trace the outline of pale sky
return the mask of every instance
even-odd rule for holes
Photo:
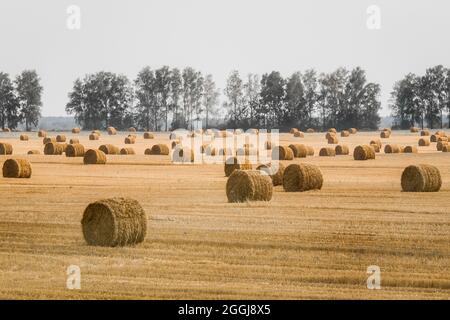
[[[37,69],[44,87],[42,115],[66,115],[64,108],[74,80],[87,74],[103,70],[126,74],[132,80],[144,65],[156,68],[166,65],[182,68],[188,66],[213,74],[218,86],[223,89],[226,78],[232,69],[238,69],[243,77],[249,72],[262,74],[274,70],[280,71],[284,76],[313,67],[321,72],[329,72],[340,66],[351,68],[359,66],[366,70],[368,80],[382,84],[382,115],[390,114],[386,104],[393,84],[409,72],[423,74],[426,68],[439,64],[450,67],[450,2],[446,0],[388,0],[382,1],[348,0],[153,0],[71,0],[0,0],[0,70],[14,76],[24,69]],[[69,30],[66,26],[68,5],[78,5],[81,10],[81,30]],[[369,30],[366,25],[367,9],[371,5],[378,5],[381,10],[381,30]]]

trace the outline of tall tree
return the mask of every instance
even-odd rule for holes
[[[321,106],[322,130],[331,127],[337,127],[339,114],[345,113],[345,109],[346,105],[345,100],[345,89],[349,73],[345,68],[338,68],[337,70],[329,74],[322,74],[320,82],[320,102]]]
[[[421,79],[421,92],[422,96],[421,99],[424,104],[426,117],[428,126],[431,128],[439,122],[442,129],[443,124],[443,113],[446,107],[447,98],[446,81],[446,71],[442,64],[434,67],[427,69],[424,76]]]
[[[179,114],[179,110],[180,106],[179,103],[180,97],[182,93],[182,78],[179,69],[175,68],[173,68],[171,73],[170,90],[170,108],[173,112],[172,127],[173,129],[177,129],[179,126],[178,120]]]
[[[286,124],[291,125],[297,126],[304,127],[308,116],[306,110],[306,103],[304,95],[304,87],[302,81],[302,76],[300,72],[296,72],[287,79],[286,88],[286,93],[285,102],[286,100],[287,115]]]
[[[187,122],[187,126],[189,129],[193,129],[193,117],[196,113],[196,120],[198,119],[201,112],[202,112],[201,103],[202,98],[203,94],[203,76],[199,71],[195,71],[192,67],[188,67],[183,70],[182,75],[183,83],[182,87],[183,97],[183,104],[184,118]]]
[[[20,105],[15,93],[13,84],[9,77],[7,73],[0,72],[0,125],[3,130],[6,126],[11,129],[15,129],[20,121],[19,110]]]
[[[209,127],[209,118],[211,114],[215,114],[215,106],[217,105],[219,96],[220,94],[216,87],[216,85],[211,74],[208,74],[205,79],[204,84],[204,92],[203,101],[205,112],[205,128],[208,129]]]
[[[17,76],[15,82],[17,90],[17,95],[20,107],[20,117],[25,123],[26,131],[30,131],[30,125],[37,126],[38,124],[41,113],[41,108],[42,104],[41,97],[43,90],[43,88],[40,84],[40,79],[36,71],[32,70],[24,70],[21,74]]]
[[[260,111],[263,115],[264,125],[273,128],[278,126],[283,125],[283,121],[286,116],[285,100],[286,92],[285,85],[285,81],[282,77],[279,72],[273,71],[269,74],[263,74],[261,82],[261,98]]]
[[[247,111],[249,120],[249,127],[253,127],[255,115],[258,108],[260,102],[261,82],[259,75],[250,73],[248,74],[246,83],[243,85],[245,109]]]
[[[302,78],[302,82],[304,87],[305,109],[306,117],[306,121],[305,126],[308,127],[312,126],[312,127],[316,126],[313,120],[314,113],[316,112],[318,105],[319,98],[318,85],[317,73],[314,69],[310,69],[305,71]]]
[[[157,95],[157,101],[160,106],[160,108],[164,115],[165,123],[165,131],[169,130],[168,129],[168,121],[170,102],[169,100],[170,98],[171,82],[172,78],[170,69],[168,66],[164,66],[161,68],[156,70],[155,72]]]
[[[158,128],[158,118],[160,114],[160,110],[157,103],[157,83],[154,71],[149,67],[145,67],[139,72],[135,81],[135,92],[137,100],[136,110],[137,112],[137,120],[138,124],[148,130],[152,129],[156,131]]]
[[[245,116],[245,106],[243,102],[244,95],[243,92],[243,82],[237,70],[232,71],[227,79],[226,86],[224,92],[226,99],[222,105],[229,110],[228,117],[231,125],[237,127]]]
[[[390,103],[389,107],[391,108],[393,116],[398,123],[401,129],[407,129],[415,125],[415,122],[419,119],[419,115],[416,108],[416,96],[417,78],[415,74],[410,73],[401,80],[395,83],[393,90],[391,93]]]

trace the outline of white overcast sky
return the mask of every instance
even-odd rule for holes
[[[223,89],[226,77],[233,68],[239,70],[242,76],[250,72],[261,73],[279,70],[284,76],[313,67],[322,72],[329,72],[340,66],[351,68],[359,65],[366,70],[368,80],[382,84],[382,115],[389,114],[387,102],[393,83],[409,72],[422,74],[427,67],[439,64],[450,67],[450,0],[390,0],[382,1],[350,0],[171,0],[71,0],[0,0],[0,70],[14,76],[24,69],[37,69],[44,87],[43,115],[63,115],[68,93],[75,79],[89,73],[104,70],[122,73],[133,79],[141,68],[147,65],[156,68],[165,65],[182,68],[189,65],[206,73],[212,73],[219,87]],[[68,5],[78,5],[81,9],[81,30],[71,31],[66,26]],[[371,5],[378,5],[381,10],[381,30],[369,30],[366,25],[367,9]]]

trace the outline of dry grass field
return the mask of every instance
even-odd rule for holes
[[[169,134],[157,133],[154,140],[144,140],[140,132],[134,147],[137,154],[130,156],[109,156],[107,165],[82,165],[83,159],[60,156],[26,155],[27,151],[33,149],[43,150],[42,139],[32,132],[29,141],[19,141],[19,133],[0,133],[0,142],[10,142],[14,148],[14,156],[0,156],[0,163],[11,157],[28,158],[32,164],[33,174],[30,179],[0,179],[0,298],[15,299],[414,299],[450,299],[450,153],[436,152],[436,144],[419,148],[419,154],[377,154],[376,160],[355,161],[352,156],[318,157],[320,147],[328,146],[323,133],[305,134],[305,138],[295,138],[290,134],[281,134],[281,145],[297,142],[315,146],[315,156],[286,162],[284,164],[304,162],[319,165],[324,177],[323,190],[298,193],[286,193],[281,186],[275,187],[272,201],[237,204],[228,203],[225,191],[226,178],[221,165],[173,165],[168,156],[146,156],[143,151],[155,143],[169,143]],[[148,215],[147,236],[144,242],[134,247],[110,248],[88,246],[83,238],[80,221],[87,205],[96,200],[115,196],[132,197],[141,203]],[[405,166],[420,163],[432,164],[440,169],[443,181],[440,193],[401,193],[400,178]],[[109,137],[105,132],[98,141],[89,141],[87,133],[75,134],[65,133],[68,139],[76,135],[87,148],[109,143],[124,147],[125,131]],[[352,150],[357,144],[368,144],[371,139],[380,137],[378,132],[359,132],[346,138],[337,137]],[[66,285],[66,270],[69,265],[78,265],[81,269],[81,290],[67,290]],[[420,134],[394,131],[391,137],[382,142],[416,146]],[[367,290],[367,268],[370,264],[381,267],[381,290]]]

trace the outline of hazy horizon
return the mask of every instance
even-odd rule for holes
[[[69,1],[43,0],[38,2],[3,0],[0,4],[0,35],[2,42],[0,53],[0,70],[14,77],[24,69],[37,69],[44,87],[42,116],[65,116],[65,105],[74,80],[87,74],[103,70],[126,74],[132,81],[140,69],[147,65],[156,68],[166,65],[180,68],[191,66],[203,72],[212,74],[219,88],[223,89],[227,75],[236,68],[243,77],[249,72],[260,74],[276,70],[286,77],[294,72],[314,68],[319,72],[330,72],[341,66],[350,69],[360,65],[367,73],[367,80],[381,84],[382,117],[390,114],[387,104],[393,84],[409,72],[423,74],[426,68],[439,64],[450,67],[450,46],[446,40],[446,31],[450,29],[450,22],[447,18],[450,6],[447,1],[367,1],[363,0],[333,1],[329,0],[309,1],[214,1],[210,0],[128,1]],[[78,5],[81,10],[81,30],[69,30],[66,26],[68,5]],[[378,5],[381,10],[381,30],[369,30],[366,25],[368,5]]]

